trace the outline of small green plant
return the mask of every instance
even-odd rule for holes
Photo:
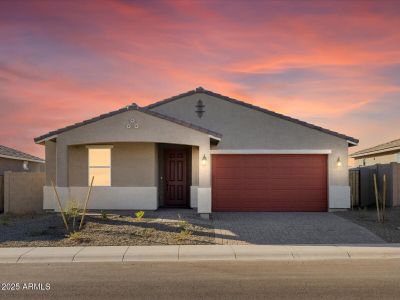
[[[187,230],[189,225],[189,223],[185,220],[182,219],[179,213],[178,216],[179,221],[178,225],[181,230]]]
[[[138,221],[142,220],[143,216],[144,218],[145,212],[143,211],[137,211],[135,214],[136,220]]]
[[[192,232],[191,231],[187,229],[182,229],[184,230],[181,230],[177,237],[178,242],[179,241],[183,241],[188,239],[192,236]]]
[[[0,224],[4,226],[8,226],[9,224],[9,218],[7,216],[4,216],[0,217]]]
[[[144,237],[150,237],[156,230],[153,228],[146,228],[142,229],[142,230],[138,232],[138,234]]]
[[[81,211],[80,206],[78,201],[74,200],[69,200],[66,208],[64,211],[64,213],[68,221],[72,219],[72,231],[75,232],[76,228],[76,223]]]
[[[104,222],[105,221],[109,219],[107,213],[102,210],[101,213],[101,218]]]

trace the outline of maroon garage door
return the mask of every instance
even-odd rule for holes
[[[212,207],[213,211],[308,211],[327,211],[327,155],[273,155],[212,155]]]

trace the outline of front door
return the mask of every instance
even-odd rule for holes
[[[187,206],[187,156],[186,151],[180,150],[165,150],[165,172],[164,193],[165,197],[164,201],[164,205],[167,206],[183,207]]]

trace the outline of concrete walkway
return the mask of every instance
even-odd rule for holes
[[[400,244],[383,244],[381,245],[335,245],[325,246],[317,245],[313,246],[269,245],[200,245],[168,246],[116,246],[66,247],[47,247],[25,248],[0,248],[0,263],[41,263],[94,262],[118,262],[141,261],[191,261],[214,260],[279,260],[286,261],[347,259],[400,259]]]

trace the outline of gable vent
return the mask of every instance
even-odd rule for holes
[[[205,105],[204,106],[203,101],[199,99],[195,107],[196,107],[196,111],[195,111],[199,118],[201,118],[203,115],[205,111],[205,109],[204,111]]]

